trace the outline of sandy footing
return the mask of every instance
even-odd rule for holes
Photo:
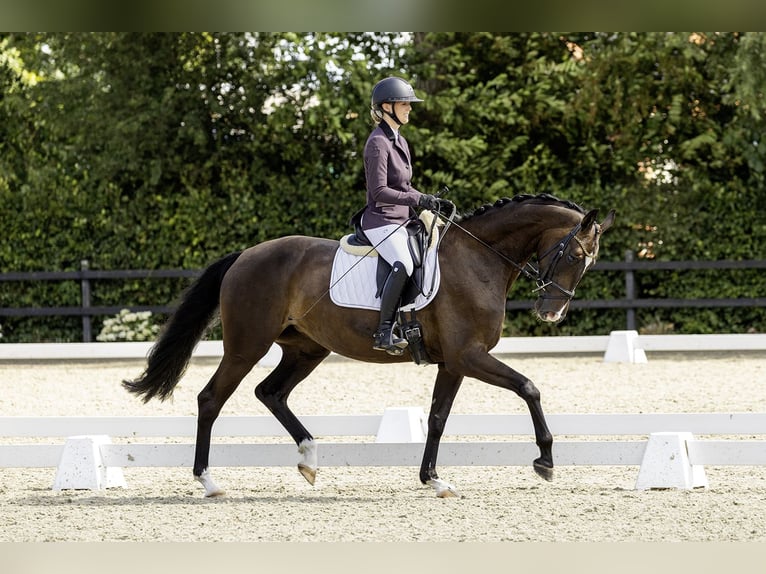
[[[52,491],[55,469],[4,469],[0,489],[0,541],[321,541],[766,541],[766,467],[706,467],[710,488],[692,490],[634,491],[638,467],[557,467],[555,480],[548,484],[535,475],[530,467],[440,467],[440,475],[459,489],[462,499],[439,499],[418,481],[416,468],[321,468],[315,486],[310,486],[294,468],[213,468],[216,481],[227,490],[226,498],[203,499],[201,486],[192,480],[190,469],[124,468],[128,487],[96,491]],[[647,365],[604,364],[600,356],[546,357],[503,357],[504,362],[531,378],[541,391],[545,413],[766,412],[766,355],[757,353],[725,353],[712,355],[680,354],[650,356]],[[196,415],[196,395],[215,370],[216,360],[194,360],[171,401],[145,404],[123,390],[119,381],[139,375],[144,365],[139,361],[0,363],[0,416],[143,416]],[[296,414],[381,414],[386,407],[421,406],[427,411],[436,367],[408,365],[374,366],[330,358],[293,392],[290,403]],[[464,382],[454,406],[453,413],[526,413],[526,406],[512,393],[469,379]],[[269,371],[258,366],[244,381],[224,408],[223,416],[269,414],[253,395],[253,388]]]

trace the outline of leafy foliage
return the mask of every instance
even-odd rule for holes
[[[0,211],[5,241],[0,242],[0,271],[75,270],[85,258],[93,269],[199,268],[223,254],[267,239],[294,233],[336,237],[347,231],[347,219],[363,202],[362,148],[370,128],[368,105],[371,86],[380,78],[393,73],[410,79],[426,101],[416,107],[406,131],[415,156],[415,187],[430,193],[448,184],[452,200],[464,211],[512,194],[548,192],[592,208],[618,208],[617,226],[603,239],[602,259],[621,260],[627,251],[647,260],[762,259],[766,237],[764,165],[766,37],[760,33],[423,33],[412,34],[246,33],[7,33],[0,36]],[[639,273],[640,294],[653,297],[751,297],[764,295],[758,272]],[[764,309],[666,309],[637,314],[640,324],[672,325],[676,332],[764,331],[766,320]],[[174,301],[184,282],[156,280],[141,282],[97,282],[94,305],[163,304]],[[63,282],[3,283],[0,306],[78,305],[79,286]],[[6,319],[3,341],[79,339],[79,318]],[[602,333],[624,325],[620,311],[578,310],[555,333]],[[590,273],[577,293],[580,299],[624,296],[620,273]],[[550,331],[523,313],[509,315],[508,331],[519,335]],[[510,296],[528,297],[520,283]]]

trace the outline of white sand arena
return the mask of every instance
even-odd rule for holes
[[[646,541],[766,541],[766,467],[705,467],[710,488],[691,490],[634,491],[638,467],[557,467],[554,482],[546,483],[535,475],[530,461],[526,467],[437,467],[441,477],[456,486],[463,498],[437,499],[432,489],[419,484],[417,468],[320,468],[314,488],[293,468],[212,468],[215,479],[228,493],[223,499],[203,499],[201,486],[192,479],[190,468],[125,468],[127,487],[97,491],[52,491],[55,469],[4,469],[0,483],[0,541]],[[766,357],[763,353],[651,354],[647,364],[605,364],[600,356],[555,357],[503,357],[507,363],[531,378],[540,389],[546,414],[577,413],[766,412]],[[138,361],[0,363],[0,416],[131,416],[196,415],[196,395],[214,371],[217,361],[195,358],[171,401],[143,403],[122,389],[119,381],[139,375],[144,365]],[[427,412],[436,366],[376,366],[330,358],[293,392],[290,403],[296,414],[381,414],[386,407],[422,406]],[[468,378],[458,396],[452,413],[526,413],[526,407],[515,395]],[[258,366],[244,381],[225,407],[222,415],[268,415],[252,391],[269,370]],[[0,439],[4,443],[25,443],[32,439]]]

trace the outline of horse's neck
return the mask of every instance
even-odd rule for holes
[[[520,258],[527,258],[533,254],[543,234],[550,229],[559,225],[558,221],[563,219],[560,213],[551,210],[549,205],[523,205],[509,206],[494,213],[488,213],[474,218],[470,227],[473,233],[487,243],[509,256],[513,255]],[[551,213],[556,213],[557,217],[551,217]]]
[[[469,219],[466,223],[467,230],[493,249],[483,247],[476,251],[478,257],[482,257],[494,250],[517,265],[523,266],[526,261],[535,254],[545,234],[558,229],[567,230],[577,224],[577,213],[563,206],[538,204],[517,204],[504,207]],[[493,254],[490,259],[502,259]]]

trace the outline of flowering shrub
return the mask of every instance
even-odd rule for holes
[[[123,309],[115,316],[104,320],[101,331],[97,337],[97,341],[105,342],[116,341],[149,341],[154,339],[159,331],[159,326],[151,323],[152,314],[150,311],[138,312],[132,312],[127,309]]]

